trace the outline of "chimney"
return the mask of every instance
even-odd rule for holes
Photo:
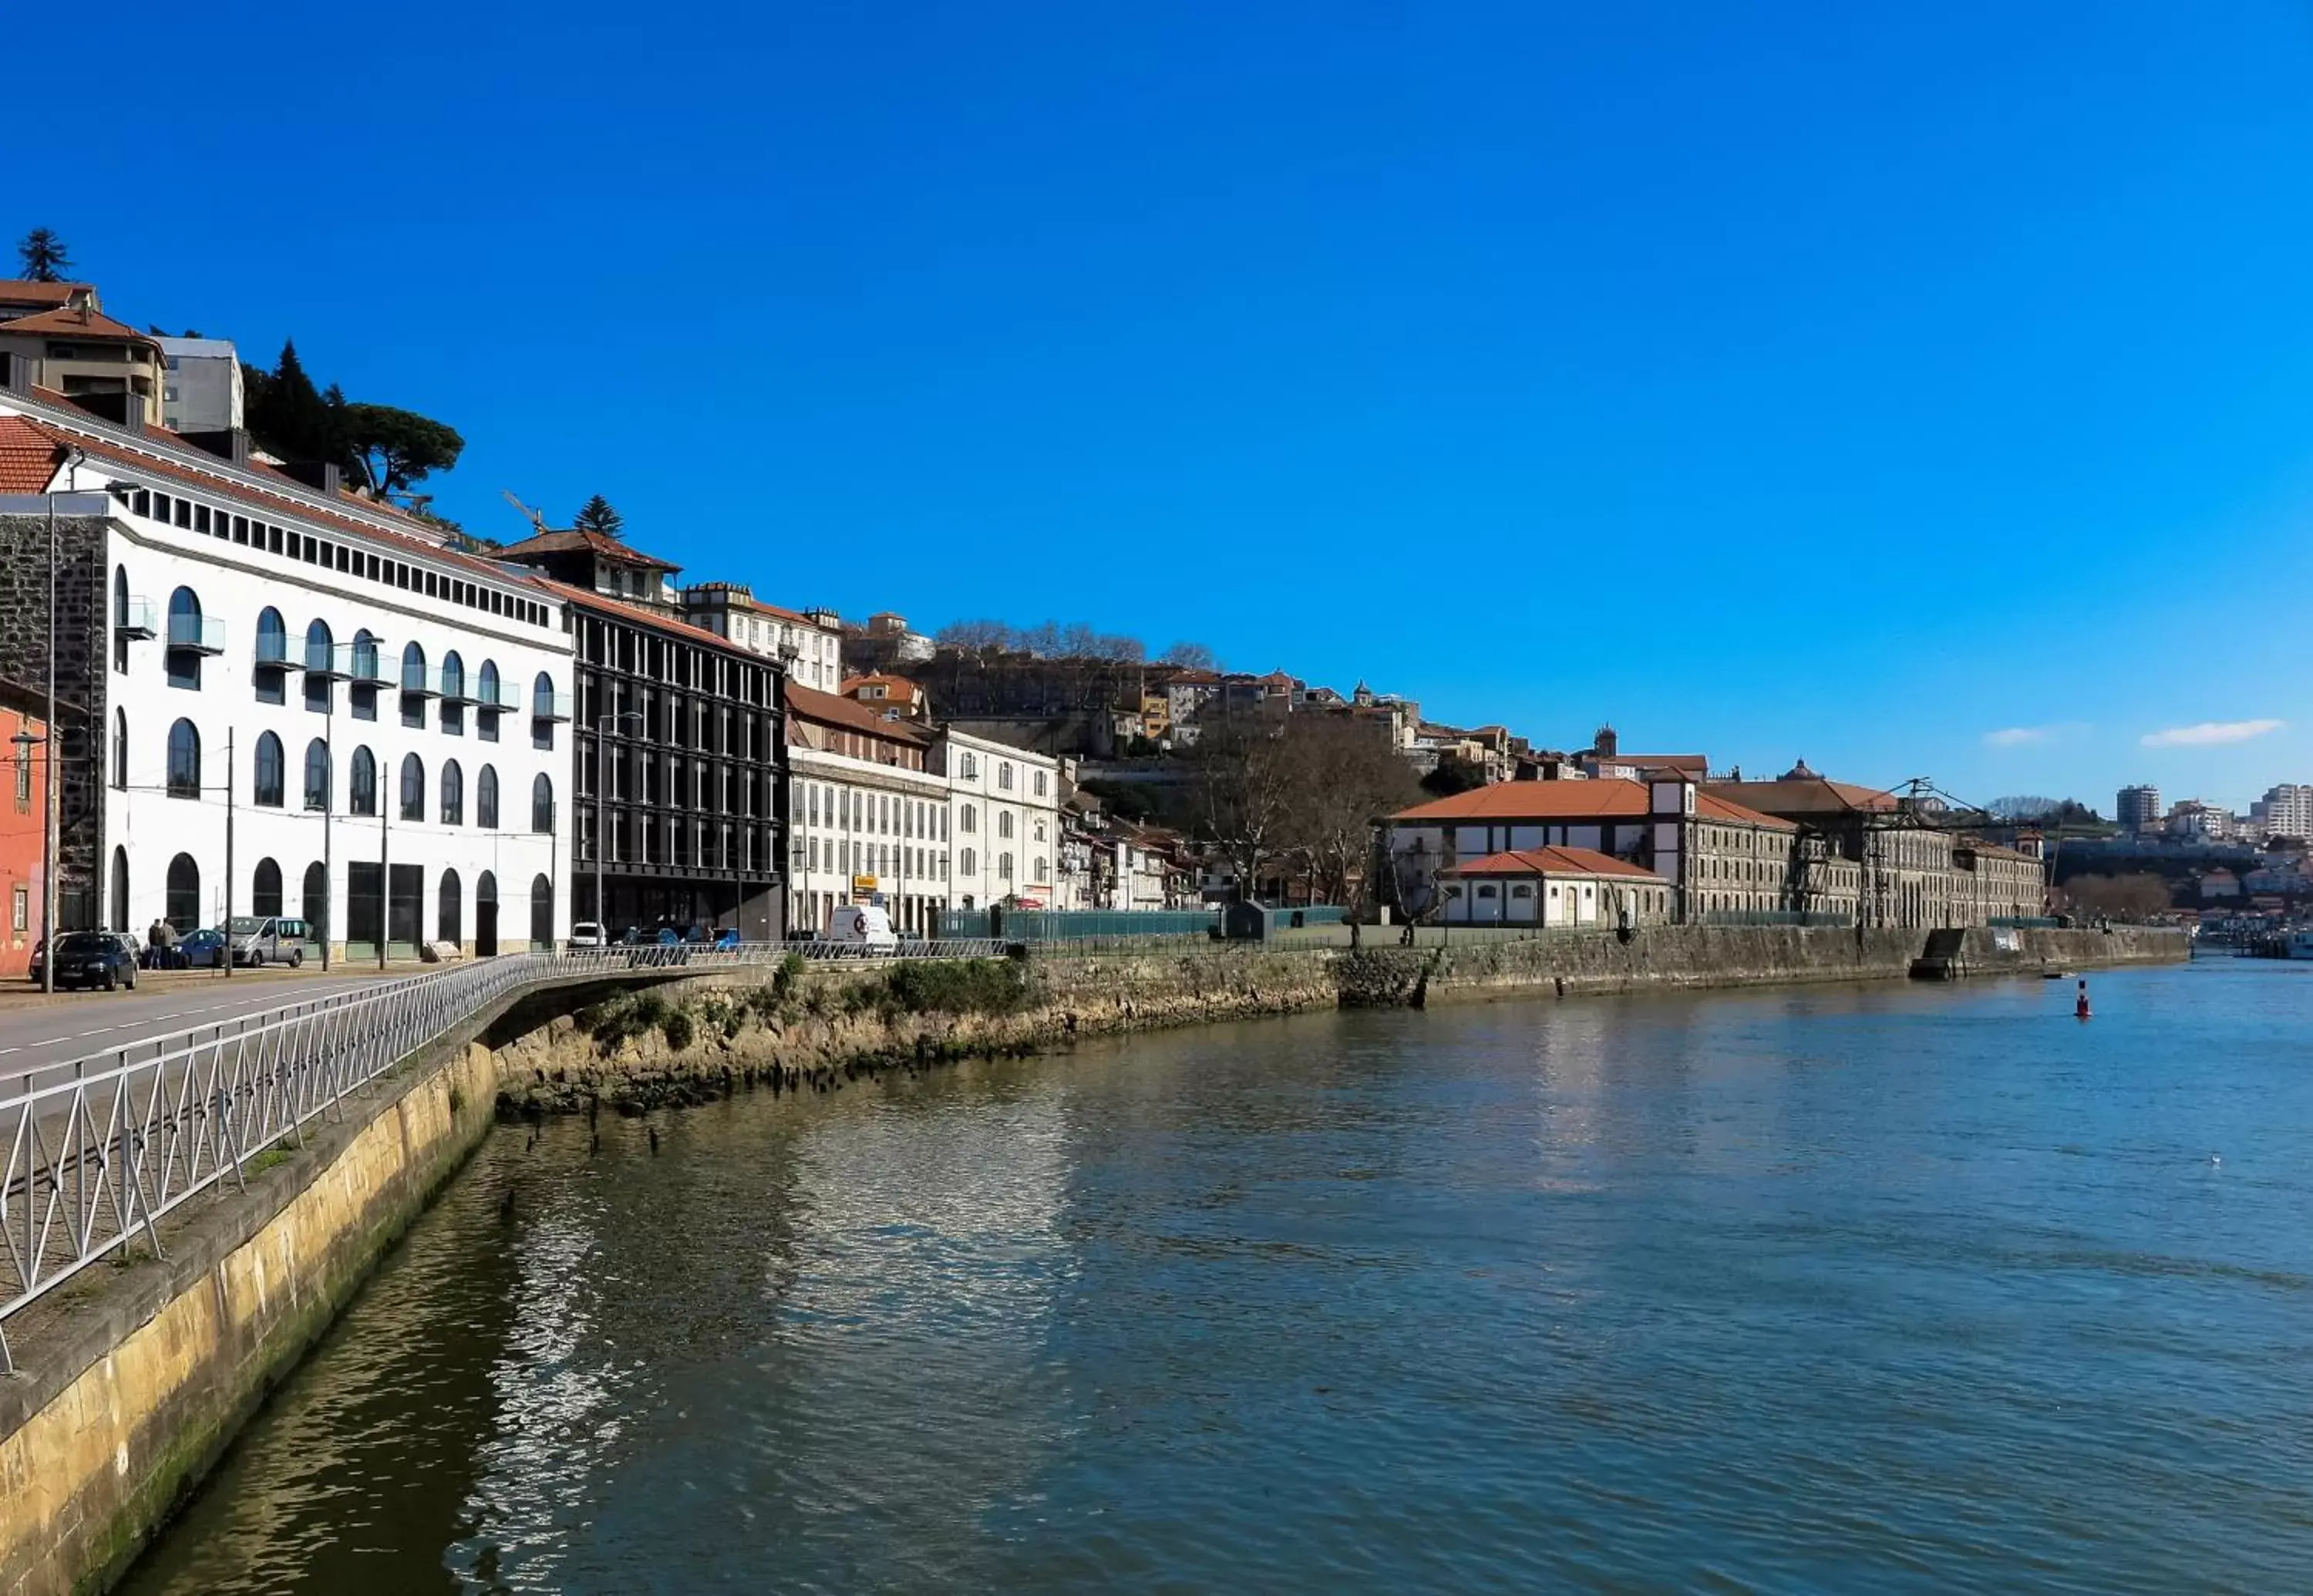
[[[284,462],[279,468],[286,475],[327,495],[335,496],[343,489],[343,472],[340,465],[333,462],[304,461],[301,462]]]
[[[251,445],[250,436],[245,428],[182,434],[185,442],[237,466],[248,466],[250,460]]]

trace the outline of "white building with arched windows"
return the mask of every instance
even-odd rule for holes
[[[525,577],[437,545],[424,523],[345,492],[320,471],[310,483],[280,469],[204,450],[159,429],[117,427],[41,393],[0,391],[0,491],[100,493],[107,509],[70,557],[101,573],[100,614],[59,619],[95,629],[102,666],[80,684],[101,745],[84,751],[101,770],[101,802],[67,824],[94,825],[93,866],[65,882],[60,927],[89,920],[140,934],[165,917],[180,933],[246,914],[306,920],[339,958],[375,959],[381,939],[399,956],[436,940],[475,955],[550,945],[567,936],[570,850],[564,823],[572,663],[563,606]]]

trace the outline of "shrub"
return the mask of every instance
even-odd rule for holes
[[[667,1011],[661,1019],[661,1027],[668,1046],[678,1053],[687,1048],[694,1038],[694,1025],[689,1014],[679,1009]]]
[[[944,962],[903,961],[892,967],[880,983],[890,1006],[901,1011],[1001,1015],[1016,1011],[1025,1004],[1028,991],[1025,973],[1019,965],[1004,959]]]

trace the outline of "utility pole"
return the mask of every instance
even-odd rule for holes
[[[323,921],[320,928],[321,969],[326,973],[331,969],[330,938],[333,918],[333,867],[331,824],[335,785],[334,714],[336,697],[335,682],[324,682],[330,694],[324,741],[326,763],[323,794],[324,845]],[[310,921],[312,905],[305,907]],[[324,664],[334,664],[333,659],[327,659]]]
[[[380,921],[377,956],[378,967],[382,973],[386,967],[388,945],[390,938],[391,895],[390,884],[390,822],[391,802],[382,777],[378,783],[378,805],[381,823],[380,892]]]
[[[227,812],[224,894],[223,921],[224,975],[229,980],[234,966],[234,948],[233,923],[235,807],[234,733],[229,727],[227,736],[225,777]]]

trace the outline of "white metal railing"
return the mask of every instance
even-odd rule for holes
[[[499,957],[395,980],[358,985],[242,1017],[145,1039],[95,1055],[0,1075],[0,1142],[5,1142],[5,1179],[0,1182],[0,1374],[13,1369],[4,1327],[10,1315],[142,1234],[159,1255],[158,1221],[194,1195],[228,1180],[244,1188],[250,1164],[327,1113],[342,1119],[344,1101],[511,992],[562,979],[669,968],[694,971],[775,967],[793,952],[814,963],[862,957],[855,945],[797,942],[704,946],[621,946]],[[998,956],[1003,944],[986,940],[904,942],[875,957],[950,959]]]

